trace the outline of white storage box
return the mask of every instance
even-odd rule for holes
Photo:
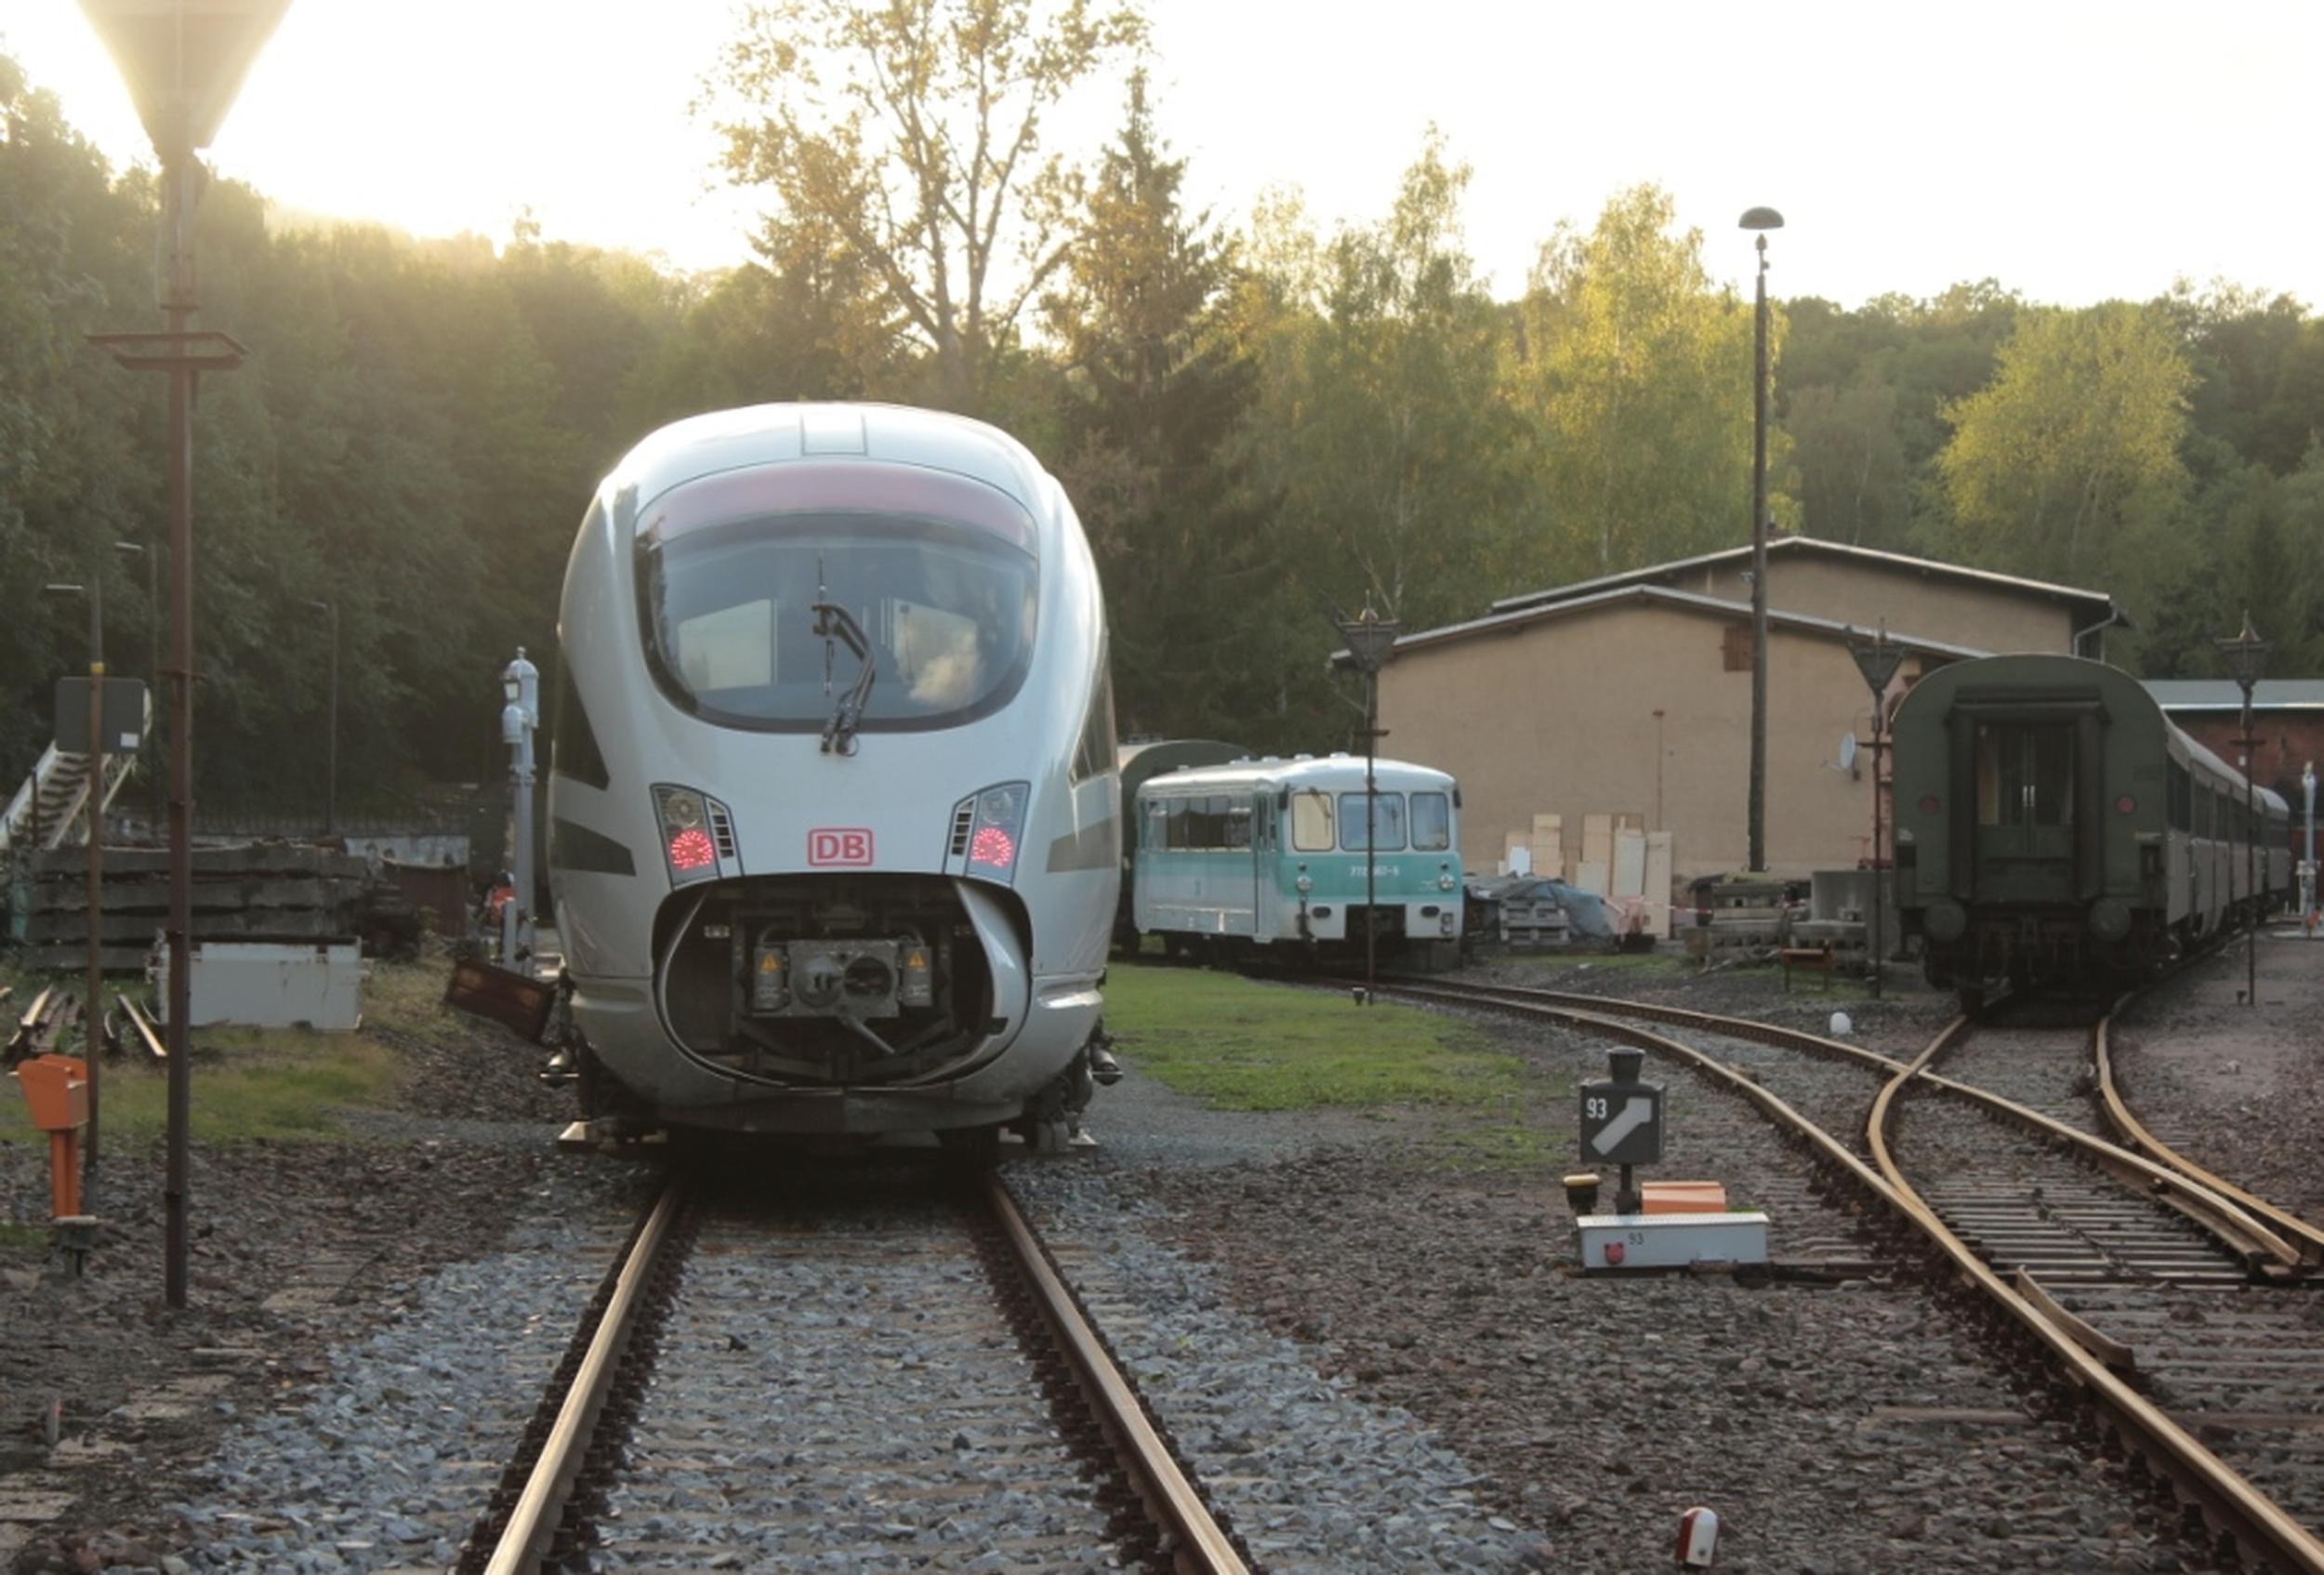
[[[191,1025],[275,1027],[304,1026],[329,1031],[352,1031],[360,1023],[361,951],[357,942],[280,943],[197,941],[191,947]],[[152,974],[161,1014],[165,1021],[169,997],[167,948],[159,946]]]
[[[1582,1263],[1585,1270],[1658,1268],[1684,1268],[1697,1263],[1764,1264],[1768,1260],[1768,1216],[1760,1211],[1708,1213],[1603,1214],[1580,1216],[1577,1221],[1582,1242]]]

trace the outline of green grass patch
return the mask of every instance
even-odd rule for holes
[[[1465,1024],[1393,1003],[1359,1008],[1347,996],[1296,988],[1209,971],[1133,965],[1114,966],[1105,990],[1107,1020],[1125,1061],[1142,1073],[1221,1108],[1254,1110],[1422,1105],[1475,1107],[1508,1106],[1524,1095],[1523,1074],[1516,1057]]]
[[[386,1105],[391,1099],[399,1070],[394,1052],[364,1033],[327,1034],[303,1029],[204,1028],[195,1030],[191,1069],[191,1138],[199,1144],[228,1145],[284,1138],[337,1138],[341,1132],[334,1114],[344,1108]],[[100,1079],[100,1118],[107,1141],[139,1141],[164,1132],[166,1120],[166,1074],[160,1065],[141,1058],[106,1063]],[[11,1083],[0,1090],[0,1144],[46,1144],[46,1135],[33,1128],[21,1098]],[[15,997],[0,1012],[21,1011],[43,981],[17,976]],[[78,1054],[77,1032],[63,1049]]]
[[[205,1032],[196,1047],[191,1071],[191,1135],[196,1143],[231,1145],[269,1139],[334,1137],[339,1132],[335,1111],[386,1103],[398,1070],[390,1050],[359,1035],[300,1034],[310,1043],[295,1044],[291,1031]],[[101,1118],[107,1142],[140,1140],[165,1131],[166,1075],[155,1065],[124,1063],[105,1065],[101,1080]],[[0,1106],[0,1143],[46,1141],[33,1129],[20,1097]]]

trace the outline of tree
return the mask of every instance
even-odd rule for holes
[[[1524,338],[1516,378],[1536,425],[1540,483],[1560,572],[1604,573],[1748,539],[1750,523],[1752,311],[1710,284],[1703,266],[1700,231],[1673,235],[1674,207],[1667,192],[1644,184],[1612,198],[1588,235],[1562,225],[1541,251],[1520,311]],[[1770,474],[1781,473],[1782,434],[1771,432]],[[1780,343],[1780,313],[1771,327],[1771,360]]]
[[[2045,309],[2026,311],[1999,353],[1999,371],[1988,387],[1943,409],[1954,433],[1938,461],[1962,545],[1987,565],[2069,581],[2120,564],[2122,551],[2161,521],[2185,493],[2188,477],[2179,453],[2193,371],[2166,315],[2152,308],[2112,302],[2077,311]]]
[[[1125,126],[1104,153],[1090,192],[1086,218],[1057,289],[1042,304],[1064,371],[1061,478],[1079,507],[1107,591],[1117,708],[1126,731],[1240,736],[1268,707],[1273,676],[1254,663],[1253,639],[1281,565],[1265,529],[1272,501],[1256,493],[1238,448],[1239,430],[1256,396],[1256,367],[1226,334],[1221,312],[1236,273],[1231,253],[1205,215],[1188,216],[1180,204],[1185,161],[1168,158],[1152,125],[1143,74],[1131,77]]]
[[[1795,390],[1781,423],[1789,437],[1804,531],[1823,539],[1885,548],[1900,546],[1907,526],[1908,471],[1897,429],[1897,390],[1868,370],[1842,389],[1822,384]]]
[[[1103,12],[1089,0],[1065,0],[1037,16],[1033,0],[782,0],[749,6],[720,68],[722,86],[757,116],[721,121],[728,179],[739,185],[766,187],[774,203],[759,245],[771,260],[842,245],[873,271],[895,317],[931,360],[933,402],[980,414],[997,364],[1026,310],[1063,265],[1084,178],[1078,167],[1043,147],[1044,117],[1084,80],[1144,45],[1146,23],[1132,3]]]

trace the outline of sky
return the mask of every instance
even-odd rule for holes
[[[1926,298],[1957,282],[1991,277],[2034,299],[2066,304],[2158,296],[2182,276],[2287,293],[2324,309],[2324,204],[2316,201],[2324,7],[2310,0],[2216,0],[2210,5],[1765,0],[1759,5],[1544,0],[1440,0],[1391,7],[1356,0],[1150,0],[1160,130],[1188,164],[1187,195],[1235,224],[1268,187],[1296,185],[1319,226],[1379,220],[1432,124],[1473,171],[1465,213],[1469,250],[1499,296],[1517,294],[1542,242],[1561,219],[1586,228],[1613,193],[1645,180],[1670,191],[1715,279],[1749,289],[1752,238],[1735,226],[1745,207],[1773,205],[1788,221],[1770,240],[1770,292],[1857,304],[1888,291]],[[501,242],[528,207],[548,237],[659,254],[680,269],[745,261],[755,204],[715,177],[716,133],[688,107],[733,23],[730,0],[294,0],[208,155],[214,168],[295,209],[382,220],[422,236],[473,232]],[[117,165],[151,155],[125,93],[73,0],[6,0],[0,44]],[[1106,88],[1056,121],[1059,137],[1095,142],[1118,121],[1118,94]]]

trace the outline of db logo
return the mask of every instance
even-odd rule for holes
[[[817,828],[810,831],[808,838],[808,862],[811,867],[869,867],[873,862],[873,835],[868,828]]]

